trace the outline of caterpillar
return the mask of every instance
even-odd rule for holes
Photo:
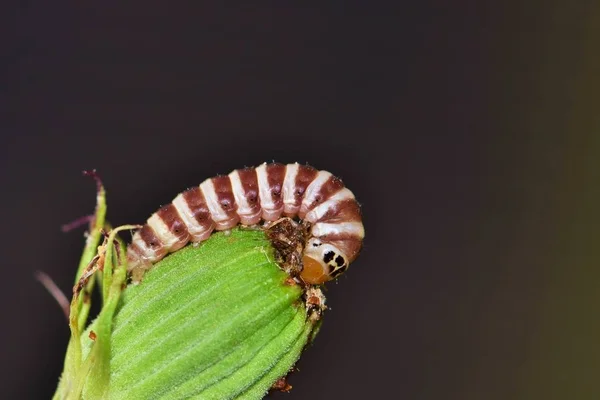
[[[337,277],[356,259],[362,247],[364,232],[360,207],[351,191],[345,187],[341,180],[325,170],[320,171],[308,165],[292,164],[264,163],[256,168],[251,167],[235,170],[227,175],[220,175],[206,180],[199,185],[188,189],[181,193],[169,204],[162,207],[149,218],[144,226],[134,234],[127,251],[130,269],[158,262],[169,253],[176,251],[190,242],[196,243],[206,240],[214,230],[221,231],[230,229],[239,224],[250,226],[262,221],[276,221],[282,217],[297,218],[309,224],[309,234],[302,255],[302,269],[300,276],[306,284],[321,284]]]

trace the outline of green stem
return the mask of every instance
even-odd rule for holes
[[[85,286],[83,295],[74,296],[71,302],[71,307],[69,320],[69,324],[71,335],[67,349],[63,373],[56,392],[53,399],[67,399],[70,393],[76,384],[75,378],[77,375],[82,363],[82,352],[80,338],[80,332],[84,327],[88,316],[91,303],[89,300],[89,295],[94,286],[95,278],[93,275]],[[106,200],[106,193],[104,187],[98,182],[95,213],[93,221],[89,230],[84,249],[79,264],[75,280],[75,286],[79,281],[83,272],[95,256],[102,236],[102,228],[104,227],[107,207]]]

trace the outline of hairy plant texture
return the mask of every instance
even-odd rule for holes
[[[207,242],[197,247],[189,246],[166,258],[146,274],[142,283],[125,291],[122,306],[115,318],[111,362],[111,395],[115,398],[158,398],[173,399],[197,396],[208,398],[261,397],[277,378],[286,374],[292,364],[282,359],[291,352],[291,363],[295,361],[306,342],[312,326],[307,319],[307,312],[301,300],[302,290],[296,285],[286,284],[287,274],[279,269],[270,255],[270,245],[262,232],[235,229],[230,235],[216,234]]]
[[[64,371],[54,399],[179,399],[190,398],[213,399],[260,399],[282,377],[288,373],[315,332],[319,322],[324,300],[314,296],[308,302],[304,289],[294,282],[275,262],[272,245],[263,231],[238,228],[226,233],[218,233],[199,245],[190,245],[166,257],[145,274],[141,283],[126,285],[126,257],[124,244],[117,236],[118,230],[134,228],[129,226],[112,230],[96,255],[94,251],[100,241],[105,212],[104,190],[100,185],[97,210],[78,273],[71,306],[70,323],[72,336],[67,352]],[[97,318],[85,330],[85,325],[90,305],[90,293],[96,281],[101,284],[103,306]]]

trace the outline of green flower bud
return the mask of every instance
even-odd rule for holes
[[[178,399],[198,396],[204,399],[261,398],[277,379],[286,375],[299,356],[315,326],[302,299],[303,291],[274,261],[270,244],[262,231],[234,229],[230,234],[218,233],[197,247],[188,246],[165,258],[146,273],[141,283],[124,291],[122,303],[115,316],[112,337],[110,397],[116,399],[153,398]]]

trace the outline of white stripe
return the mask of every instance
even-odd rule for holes
[[[196,236],[205,232],[205,228],[200,224],[196,220],[193,215],[186,201],[183,196],[183,193],[180,193],[173,201],[172,203],[176,209],[182,220],[186,226],[191,236]]]
[[[140,256],[144,259],[150,261],[148,262],[153,262],[157,261],[159,257],[157,255],[155,251],[147,245],[145,241],[141,237],[139,232],[133,235],[132,244],[138,245],[137,246],[141,252]]]
[[[335,207],[339,202],[350,199],[353,199],[354,197],[353,193],[347,188],[343,188],[332,196],[326,201],[320,204],[316,207],[306,214],[305,219],[310,222],[313,223],[320,219],[324,216],[326,212]]]
[[[296,189],[296,178],[298,173],[299,167],[298,162],[293,164],[288,164],[286,167],[286,172],[284,180],[282,189],[284,206],[296,207],[296,199],[295,195]]]
[[[147,220],[147,224],[153,229],[156,235],[163,244],[167,249],[171,249],[176,242],[178,242],[178,238],[168,229],[168,227],[160,217],[155,213]]]
[[[310,184],[307,188],[305,194],[302,204],[304,209],[308,208],[314,201],[321,188],[326,181],[333,175],[326,171],[319,171],[316,177]]]
[[[219,222],[224,221],[229,219],[227,215],[222,208],[220,203],[219,203],[215,188],[212,179],[208,179],[200,184],[200,189],[202,190],[206,203],[211,215],[211,217],[215,222]]]
[[[266,169],[266,162],[256,168],[256,172],[257,174],[259,191],[260,201],[261,208],[267,211],[273,211],[275,205],[272,198],[271,192]]]
[[[252,210],[247,200],[239,174],[237,170],[235,170],[229,174],[229,177],[232,187],[233,194],[237,205],[237,213],[241,215],[249,214]]]
[[[316,237],[321,237],[327,235],[349,234],[357,237],[361,239],[364,237],[364,228],[362,222],[346,222],[344,223],[317,223],[312,226],[311,233]]]

